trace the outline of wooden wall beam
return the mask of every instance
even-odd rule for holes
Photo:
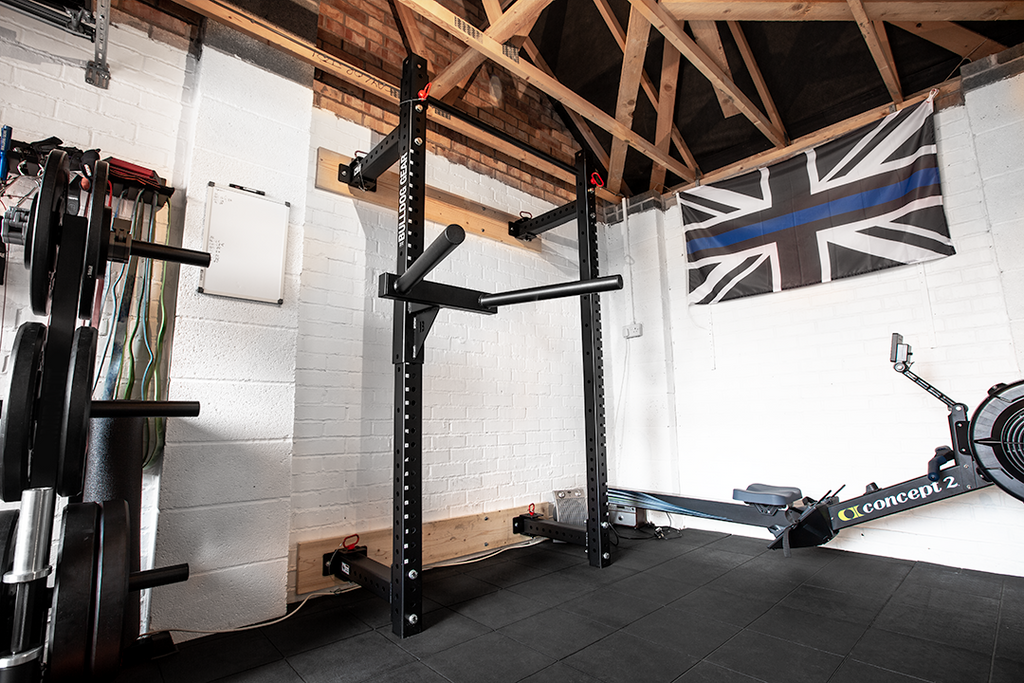
[[[662,0],[660,4],[679,21],[699,20],[728,21],[850,21],[855,20],[845,0],[812,0],[801,2],[782,0]],[[1024,19],[1024,4],[1016,0],[942,0],[935,2],[928,0],[865,0],[865,9],[872,18],[889,22],[902,21],[987,21]]]

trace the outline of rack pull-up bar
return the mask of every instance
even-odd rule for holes
[[[537,287],[493,294],[482,295],[479,300],[482,306],[498,306],[546,300],[622,289],[623,283],[621,275],[613,275],[599,278]]]
[[[465,233],[462,227],[456,224],[450,224],[431,244],[406,270],[395,282],[394,288],[397,293],[406,293],[425,278],[432,270],[458,246],[465,241]]]

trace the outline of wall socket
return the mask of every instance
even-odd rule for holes
[[[641,323],[632,323],[623,327],[623,336],[628,339],[642,336],[643,332],[643,328]]]

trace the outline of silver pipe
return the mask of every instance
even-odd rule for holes
[[[48,575],[52,569],[49,562],[54,511],[54,488],[49,488],[26,489],[22,494],[12,569],[3,576],[3,582],[9,584],[27,583]]]

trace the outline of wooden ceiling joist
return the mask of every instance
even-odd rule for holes
[[[732,80],[732,74],[730,70],[721,38],[716,22],[703,20],[689,22],[695,41],[725,74]],[[730,97],[720,90],[716,88],[715,93],[724,117],[729,118],[740,114],[739,110],[735,105]]]
[[[884,83],[893,102],[898,103],[902,102],[903,98],[896,70],[885,34],[885,28],[881,21],[873,21],[868,17],[861,0],[846,0],[854,16]]]
[[[655,144],[659,150],[668,153],[674,126],[673,122],[675,113],[676,96],[676,86],[681,56],[679,52],[667,45],[663,51],[663,55],[657,111]],[[650,190],[663,190],[666,178],[666,169],[659,164],[655,163],[652,168]]]
[[[653,0],[629,0],[631,5],[639,9],[653,26],[663,34],[668,41],[710,81],[714,87],[728,95],[743,114],[777,147],[784,147],[786,143],[785,136],[734,83],[682,29],[679,23],[665,10],[664,6]]]
[[[423,56],[428,62],[428,72],[432,70],[433,66],[429,61],[425,38],[417,25],[416,14],[407,7],[396,0],[391,0],[391,4],[400,23],[404,34],[409,43],[409,49],[416,54]]]
[[[851,21],[855,18],[845,0],[811,0],[800,2],[786,0],[662,0],[661,5],[666,12],[680,21],[706,20],[721,21]],[[940,0],[936,2],[920,0],[864,0],[865,10],[872,19],[890,22],[905,21],[987,21],[1024,19],[1024,4],[1016,0]]]
[[[771,121],[784,135],[788,139],[783,122],[751,49],[739,22],[729,20],[727,24],[734,38],[748,71],[751,76],[763,105]]]
[[[650,30],[650,25],[637,10],[631,9],[616,104],[616,119],[620,124],[632,128],[633,116],[635,110],[642,71],[647,49]],[[616,137],[612,142],[607,184],[610,191],[617,194],[620,190],[627,149],[626,143]]]
[[[625,51],[626,32],[619,23],[607,0],[594,0],[594,3],[621,50]],[[699,173],[699,168],[693,155],[678,129],[673,122],[671,138],[687,166],[693,169],[695,173]],[[641,73],[641,85],[648,98],[655,110],[659,110],[659,94],[646,72]]]
[[[694,172],[683,164],[662,153],[651,143],[621,124],[612,117],[533,65],[520,60],[519,55],[505,50],[502,45],[489,36],[475,28],[443,6],[433,0],[399,0],[406,3],[421,15],[502,66],[510,72],[558,100],[565,106],[626,142],[642,153],[663,164],[682,178],[690,180],[695,177]]]
[[[948,21],[923,22],[901,21],[892,21],[891,24],[942,47],[966,59],[976,61],[1005,50],[1006,46],[959,25]]]

